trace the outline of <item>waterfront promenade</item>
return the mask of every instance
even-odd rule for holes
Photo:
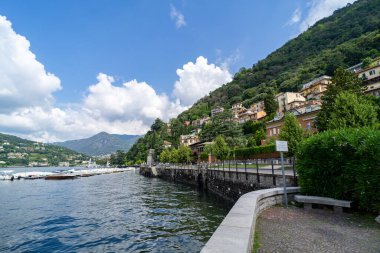
[[[337,214],[329,210],[323,210],[319,209],[307,210],[291,206],[287,209],[279,206],[275,206],[262,212],[257,221],[256,226],[255,246],[256,252],[264,253],[271,252],[308,252],[312,253],[327,252],[336,252],[355,253],[359,252],[372,253],[376,253],[380,251],[380,225],[375,222],[371,216],[366,217],[362,215],[346,213]]]

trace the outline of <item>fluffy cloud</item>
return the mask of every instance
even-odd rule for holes
[[[144,134],[156,117],[167,120],[176,116],[197,100],[212,90],[231,80],[231,76],[228,71],[212,64],[208,64],[207,59],[201,56],[194,63],[190,62],[177,71],[179,79],[175,84],[173,93],[174,98],[170,99],[165,93],[159,94],[147,83],[134,80],[118,84],[113,77],[103,73],[98,73],[96,84],[90,85],[84,98],[76,104],[57,106],[54,102],[53,93],[61,88],[60,80],[52,74],[47,72],[44,67],[30,50],[30,44],[26,38],[15,33],[12,28],[11,23],[4,17],[0,16],[0,132],[14,134],[29,139],[46,142],[50,142],[88,137],[102,131],[120,134]]]
[[[10,22],[4,16],[0,16],[0,92],[0,112],[9,112],[17,108],[21,108],[26,106],[45,105],[49,105],[53,99],[52,93],[57,90],[61,89],[60,80],[52,74],[47,72],[42,64],[36,60],[36,56],[30,51],[30,42],[24,37],[15,33]]]
[[[49,106],[35,106],[20,108],[8,113],[0,113],[0,129],[5,132],[34,140],[48,142],[87,137],[102,131],[121,134],[143,134],[148,130],[151,123],[158,117],[164,120],[174,117],[187,108],[181,105],[178,100],[173,102],[164,94],[157,94],[153,88],[144,82],[140,83],[135,80],[124,83],[120,86],[113,85],[114,78],[105,74],[100,73],[97,78],[99,83],[89,86],[88,93],[80,104],[68,106],[61,108],[55,107],[53,104]]]
[[[202,56],[197,58],[195,63],[189,62],[184,65],[182,69],[177,69],[176,73],[179,77],[179,80],[175,82],[174,88],[173,95],[180,100],[180,103],[186,106],[191,105],[199,99],[206,95],[211,91],[219,87],[223,84],[231,81],[232,77],[228,70],[219,67],[212,64],[208,64],[207,59]]]
[[[173,5],[170,5],[170,16],[173,21],[175,21],[176,27],[178,28],[182,28],[180,27],[186,26],[186,23],[184,15],[177,10]]]
[[[47,142],[59,141],[87,137],[102,131],[121,134],[130,133],[142,134],[148,130],[148,126],[141,120],[121,120],[119,119],[112,121],[99,117],[94,116],[91,112],[78,106],[74,108],[59,108],[53,107],[49,108],[33,107],[21,109],[8,114],[0,114],[0,129],[5,132],[38,141]]]
[[[310,3],[309,11],[304,20],[300,21],[300,28],[301,32],[304,31],[314,24],[319,20],[325,17],[329,16],[337,9],[341,8],[350,3],[352,3],[357,0],[312,0]]]
[[[156,118],[160,118],[166,120],[172,115],[176,115],[185,109],[177,102],[171,102],[165,94],[157,94],[156,92],[151,86],[144,82],[138,82],[134,80],[124,83],[119,87],[112,84],[114,81],[113,77],[100,73],[98,76],[98,83],[89,87],[89,93],[84,102],[85,107],[96,115],[109,120],[113,120],[123,118],[131,118],[140,119],[145,122],[149,123]]]

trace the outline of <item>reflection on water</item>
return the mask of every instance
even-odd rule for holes
[[[63,251],[70,252],[99,252],[112,251],[135,252],[198,252],[215,230],[227,213],[230,206],[224,202],[205,196],[200,196],[199,192],[187,186],[140,176],[134,172],[116,173],[72,180],[56,181],[35,180],[5,181],[0,181],[0,251],[45,252]]]

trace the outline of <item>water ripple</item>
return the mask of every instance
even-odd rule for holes
[[[220,200],[201,195],[191,187],[166,182],[156,179],[145,178],[132,172],[111,174],[66,181],[47,181],[43,180],[25,181],[21,180],[6,184],[0,183],[0,233],[3,237],[0,241],[0,252],[6,252],[14,251],[19,252],[139,252],[198,252],[225,216],[230,206]]]

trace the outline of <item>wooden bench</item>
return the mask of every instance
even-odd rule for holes
[[[334,212],[343,212],[343,207],[350,208],[352,202],[350,201],[339,200],[331,198],[323,197],[313,196],[295,195],[295,201],[302,203],[304,203],[304,208],[311,209],[312,209],[312,204],[316,204],[327,205],[333,206],[334,210]]]

